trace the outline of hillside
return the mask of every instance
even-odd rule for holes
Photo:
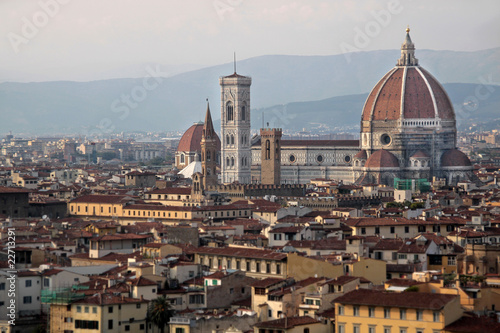
[[[84,82],[59,81],[55,82],[23,83],[4,82],[0,84],[0,113],[2,117],[0,134],[11,130],[18,133],[79,133],[84,134],[114,131],[118,132],[130,130],[185,130],[192,122],[204,119],[206,97],[210,99],[214,120],[219,118],[220,96],[218,80],[220,75],[231,74],[233,64],[225,64],[184,73],[168,78],[158,78],[159,86],[134,99],[129,96],[143,88],[143,79],[119,79]],[[350,123],[360,115],[363,94],[356,98],[348,95],[367,93],[373,86],[394,64],[399,55],[399,50],[362,52],[352,55],[349,63],[344,55],[326,56],[262,56],[238,62],[238,72],[252,77],[252,100],[253,118],[259,128],[259,109],[281,104],[305,101],[316,101],[307,120],[320,122],[326,117],[331,117],[331,112],[339,112],[336,121]],[[421,65],[427,69],[443,83],[478,83],[480,77],[500,78],[500,48],[473,52],[464,52],[417,50]],[[451,98],[459,104],[470,89],[464,86],[456,91],[461,96]],[[294,107],[305,109],[305,104],[288,104],[287,111],[294,113]],[[338,97],[334,111],[325,99]],[[302,121],[299,116],[288,122]],[[494,116],[489,110],[488,115]]]

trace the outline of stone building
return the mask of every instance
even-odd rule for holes
[[[248,77],[237,74],[236,70],[232,75],[221,77],[219,81],[221,88],[221,125],[222,147],[221,155],[222,177],[222,183],[231,183],[236,182],[244,184],[251,183],[251,170],[252,158],[251,154],[250,113],[250,87],[252,79]]]
[[[448,95],[437,79],[419,65],[415,53],[415,47],[408,30],[401,48],[401,56],[394,67],[377,83],[370,93],[361,112],[360,140],[279,140],[280,155],[279,160],[280,184],[304,184],[318,178],[334,179],[348,183],[366,184],[371,183],[394,185],[395,179],[429,181],[434,177],[446,179],[449,185],[465,180],[476,181],[470,161],[466,155],[457,149],[457,135],[455,113]],[[220,78],[221,90],[221,132],[223,137],[222,152],[222,183],[277,183],[277,177],[268,178],[271,166],[277,171],[278,165],[266,163],[267,132],[250,140],[250,78],[235,74]],[[251,180],[249,177],[251,162]]]
[[[175,165],[177,169],[181,170],[186,167],[193,162],[201,162],[201,142],[203,133],[204,123],[202,122],[197,122],[192,125],[183,135],[180,140],[175,156]],[[219,138],[216,132],[214,134],[217,146],[217,150],[219,153],[221,147]],[[219,160],[220,158],[218,153],[217,158],[217,164],[219,164]]]

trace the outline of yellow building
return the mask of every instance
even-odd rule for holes
[[[50,321],[49,325],[51,333],[60,333],[71,332],[75,333],[92,331],[97,332],[146,332],[147,301],[143,299],[130,298],[108,294],[99,294],[74,301],[70,304],[50,304]]]
[[[439,232],[441,235],[446,236],[453,231],[462,225],[464,221],[459,221],[455,218],[440,217],[439,219],[431,218],[427,218],[426,220],[418,219],[407,219],[403,217],[387,217],[381,218],[363,217],[361,218],[348,218],[345,224],[353,229],[353,235],[360,236],[373,235],[377,235],[384,238],[393,238],[397,237],[406,238],[411,238],[415,237],[419,234],[429,232],[435,233]]]
[[[407,292],[399,293],[362,289],[358,289],[335,299],[336,316],[335,320],[337,333],[376,333],[380,332],[387,333],[434,333],[441,332],[443,328],[461,318],[463,311],[460,305],[460,301],[458,295],[442,295],[429,293]]]
[[[130,196],[120,195],[87,195],[73,199],[68,204],[68,211],[71,216],[86,217],[95,217],[108,220],[115,219],[121,224],[125,224],[133,222],[155,220],[163,222],[177,222],[208,219],[219,220],[239,218],[248,218],[252,213],[250,205],[222,205],[197,207],[187,206],[167,206],[157,203],[144,204],[141,200]]]

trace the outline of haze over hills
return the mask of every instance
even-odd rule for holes
[[[2,117],[0,133],[9,131],[27,133],[66,133],[93,134],[136,130],[151,131],[174,130],[184,131],[195,121],[203,120],[206,108],[204,99],[209,98],[214,120],[220,118],[220,94],[218,76],[232,74],[233,63],[199,69],[164,79],[161,66],[147,65],[143,75],[154,74],[157,78],[118,79],[83,82],[59,81],[52,82],[20,83],[6,82],[0,84],[0,113]],[[261,127],[260,113],[264,111],[272,113],[266,116],[266,121],[272,121],[279,109],[275,105],[287,104],[287,113],[297,115],[276,126],[300,128],[311,122],[344,124],[349,127],[358,124],[361,111],[366,95],[383,75],[392,68],[399,57],[399,50],[389,50],[330,56],[263,56],[237,61],[237,73],[253,77],[251,98],[254,128]],[[416,50],[420,63],[442,83],[461,83],[456,85],[445,85],[454,104],[462,104],[468,96],[474,96],[476,87],[483,82],[499,85],[494,80],[500,77],[500,48],[471,52]],[[496,117],[494,110],[498,110],[500,87],[492,86],[491,96],[480,102],[476,111],[466,117]]]

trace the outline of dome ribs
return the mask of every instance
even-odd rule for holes
[[[405,92],[404,103],[404,119],[435,119],[435,113],[432,99],[428,88],[425,82],[421,77],[417,70],[413,68],[408,68],[407,75]]]
[[[386,81],[382,87],[377,99],[375,103],[373,114],[373,120],[395,120],[399,119],[400,115],[401,103],[401,97],[402,77],[404,72],[404,68],[398,68]]]

